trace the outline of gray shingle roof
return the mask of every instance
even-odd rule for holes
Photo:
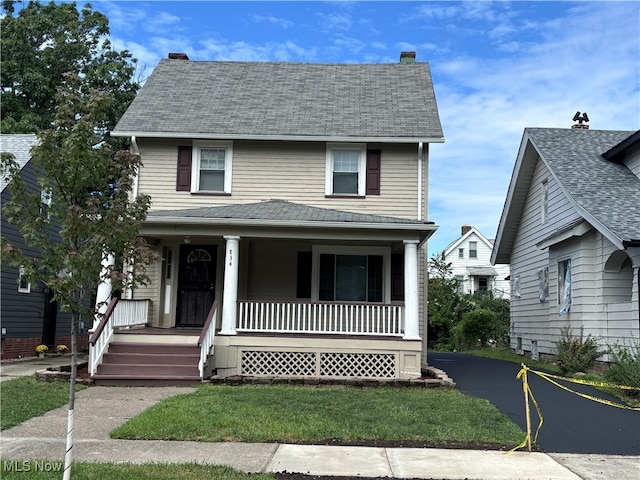
[[[245,220],[290,222],[294,223],[299,222],[338,223],[352,223],[408,226],[413,225],[419,229],[433,225],[433,223],[401,218],[354,213],[330,209],[321,208],[298,204],[282,200],[272,200],[256,203],[231,205],[178,210],[153,211],[148,214],[148,220],[161,220],[165,218],[188,218]]]
[[[165,59],[159,63],[112,133],[116,135],[162,136],[183,135],[238,138],[325,137],[337,139],[368,138],[422,139],[442,142],[442,132],[428,63],[400,64],[327,64],[196,61]]]
[[[633,135],[634,131],[617,131],[535,128],[530,128],[525,131],[544,161],[575,203],[622,241],[640,240],[640,178],[636,177],[624,164],[605,160],[601,155]]]
[[[30,150],[38,141],[38,140],[35,134],[2,134],[0,137],[0,152],[5,152],[12,153],[14,156],[21,170],[28,163],[31,158]],[[3,192],[8,183],[8,179],[3,175],[0,181],[1,189]]]

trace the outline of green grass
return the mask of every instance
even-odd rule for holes
[[[0,420],[0,431],[19,424],[30,418],[44,414],[48,411],[62,406],[68,403],[69,397],[69,384],[65,382],[38,382],[33,375],[29,377],[22,377],[0,383],[0,402],[2,413]],[[83,385],[77,385],[76,392],[87,387]]]
[[[516,445],[523,439],[523,432],[512,422],[487,401],[466,396],[457,391],[440,389],[380,388],[368,389],[346,388],[324,388],[284,386],[248,386],[236,387],[203,385],[194,393],[168,398],[134,418],[112,432],[112,438],[137,439],[189,440],[216,442],[230,441],[253,442],[321,442],[331,439],[337,439],[344,442],[370,441],[421,441],[443,444],[450,442],[481,442]]]
[[[554,373],[560,373],[560,369],[554,364],[548,361],[542,360],[534,360],[528,357],[515,354],[510,349],[490,348],[482,348],[461,352],[464,353],[482,357],[497,359],[519,364],[525,363],[524,364],[533,369],[537,369]]]
[[[275,476],[268,474],[256,475],[243,473],[228,467],[191,464],[147,464],[143,465],[121,464],[75,463],[72,466],[72,476],[74,480],[128,480],[134,478],[138,480],[155,480],[160,479],[183,480],[273,480]],[[39,480],[60,479],[62,470],[64,466],[63,462],[23,461],[14,462],[3,460],[0,469],[0,477],[4,479],[22,479]]]

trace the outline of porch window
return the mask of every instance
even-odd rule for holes
[[[351,195],[364,196],[366,184],[366,146],[363,144],[327,144],[327,156],[326,195]]]
[[[320,254],[320,261],[319,301],[326,301],[378,302],[383,302],[383,255],[346,255]]]

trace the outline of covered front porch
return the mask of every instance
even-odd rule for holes
[[[158,214],[158,219],[149,219],[143,233],[162,255],[162,261],[154,267],[154,280],[151,285],[124,294],[120,305],[148,298],[146,318],[126,320],[127,327],[117,326],[114,331],[142,324],[169,330],[194,330],[200,352],[199,373],[203,379],[215,375],[411,378],[420,376],[422,348],[421,332],[424,327],[424,261],[420,246],[436,227],[428,223],[351,214],[356,221],[365,216],[368,223],[321,222],[248,220],[230,230],[230,218],[218,219],[219,210],[232,207],[212,207],[204,220],[183,211]],[[306,215],[322,209],[303,208]],[[290,210],[293,204],[281,202]]]

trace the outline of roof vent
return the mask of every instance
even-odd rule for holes
[[[184,53],[169,53],[168,56],[169,59],[188,60],[189,60],[189,57]]]
[[[406,51],[405,52],[401,52],[400,57],[400,63],[415,63],[416,59],[416,52],[412,52]]]
[[[589,129],[589,125],[585,123],[582,122],[589,122],[589,119],[587,113],[585,112],[582,113],[578,111],[574,116],[573,119],[574,122],[579,122],[571,126],[572,129]]]

